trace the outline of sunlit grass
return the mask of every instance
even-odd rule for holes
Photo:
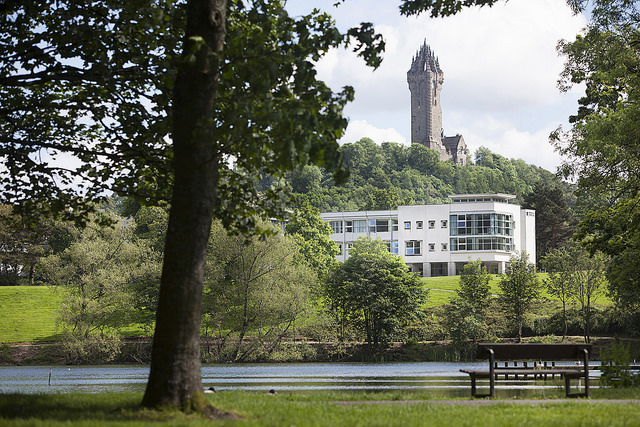
[[[446,304],[456,295],[455,291],[459,289],[460,275],[456,276],[449,276],[422,278],[425,287],[430,289],[429,300],[425,306],[432,307]],[[501,275],[491,275],[490,288],[490,293],[495,296],[502,294],[499,285],[501,279]],[[607,306],[612,304],[612,302],[605,292],[605,287],[603,287],[602,292],[599,293],[595,301],[599,306]],[[540,297],[542,300],[559,301],[558,298],[549,294],[543,283],[542,283]],[[541,283],[548,278],[548,273],[538,273],[537,276]]]
[[[173,411],[160,412],[140,409],[141,394],[116,393],[100,394],[30,395],[0,395],[0,425],[5,426],[190,426],[333,426],[338,425],[361,426],[514,426],[562,425],[617,426],[635,425],[640,416],[640,405],[629,403],[590,401],[584,399],[568,400],[547,400],[524,404],[511,400],[497,400],[488,405],[477,405],[470,398],[453,401],[423,400],[419,394],[399,394],[395,392],[366,393],[342,392],[284,392],[277,395],[256,392],[230,391],[208,395],[211,402],[216,408],[239,415],[243,419],[211,421],[194,414],[188,415]],[[637,388],[627,393],[636,398],[640,395]],[[607,398],[608,391],[604,390],[599,398]]]
[[[56,321],[62,300],[62,292],[60,288],[49,286],[9,286],[0,288],[0,343],[53,341],[62,339],[60,328],[56,325]],[[422,278],[424,286],[430,290],[426,308],[447,304],[456,295],[455,291],[459,288],[460,276],[446,276],[440,277]],[[140,323],[134,322],[121,330],[124,337],[149,335],[149,330],[145,330]],[[500,275],[492,275],[490,285],[492,295],[500,295],[499,283]],[[605,307],[612,304],[611,300],[602,292],[595,301],[597,307]],[[540,299],[550,301],[559,301],[552,296],[543,288]],[[538,277],[543,280],[549,276],[545,273],[539,273]]]
[[[56,326],[57,311],[61,308],[62,295],[56,287],[46,286],[1,286],[0,291],[0,336],[0,342],[5,343],[29,341],[44,341],[61,339],[60,332]]]

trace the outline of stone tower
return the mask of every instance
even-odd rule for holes
[[[441,160],[451,160],[463,166],[466,162],[466,145],[461,135],[453,137],[445,137],[442,125],[442,110],[440,102],[440,95],[444,78],[444,74],[440,67],[437,59],[425,41],[414,57],[410,68],[406,75],[411,95],[411,143],[419,143],[439,152]]]

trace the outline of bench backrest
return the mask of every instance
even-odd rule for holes
[[[487,359],[489,356],[488,349],[492,349],[494,353],[494,360],[570,360],[583,359],[585,348],[590,356],[592,344],[569,344],[565,343],[553,344],[523,343],[480,343],[477,348],[476,359]]]

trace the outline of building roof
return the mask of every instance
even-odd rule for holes
[[[452,200],[453,203],[474,202],[481,202],[490,201],[507,203],[511,200],[515,199],[517,197],[514,195],[499,193],[483,193],[481,194],[465,194],[451,195],[447,196]]]

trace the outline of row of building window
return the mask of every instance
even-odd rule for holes
[[[450,215],[450,220],[440,220],[440,228],[448,228],[450,222],[450,236],[485,236],[489,235],[500,236],[513,236],[514,230],[514,222],[511,214],[491,213],[483,213],[479,214],[456,214]],[[329,221],[333,234],[339,234],[343,232],[361,234],[368,233],[380,233],[392,231],[398,231],[398,219],[373,219],[371,220],[359,220]],[[427,220],[428,229],[435,229],[436,225],[436,220]],[[404,221],[404,230],[411,230],[413,225],[411,221]],[[424,229],[424,221],[415,221],[415,225],[416,229]]]
[[[344,232],[349,233],[376,233],[389,232],[390,230],[398,231],[398,220],[394,219],[388,220],[384,219],[382,220],[379,219],[375,220],[355,220],[335,221],[329,221],[329,224],[334,234],[339,234]],[[436,225],[436,220],[428,220],[428,229],[435,229]],[[404,221],[404,230],[411,230],[412,226],[412,221]],[[415,221],[415,225],[416,229],[424,229],[424,221]],[[440,223],[441,228],[448,228],[448,220],[441,220]]]
[[[405,241],[405,256],[415,256],[422,255],[423,249],[422,241],[416,240]],[[399,254],[399,246],[398,241],[385,241],[386,246],[388,251],[395,254]],[[428,243],[428,248],[429,252],[434,252],[436,249],[436,243]],[[441,243],[440,251],[448,251],[448,243]],[[351,250],[353,243],[346,243],[346,251],[347,253]],[[343,251],[342,245],[339,245],[341,254]]]
[[[496,250],[509,252],[513,250],[513,239],[504,237],[494,236],[490,237],[476,237],[454,238],[450,238],[450,243],[440,243],[440,251],[448,251],[450,246],[451,251],[483,251]],[[423,254],[423,241],[416,240],[405,241],[405,256],[418,256]],[[398,241],[386,241],[387,249],[390,253],[399,254],[399,246]],[[428,252],[435,252],[436,248],[436,243],[428,243]],[[347,254],[352,247],[352,243],[346,243]],[[340,245],[340,250],[342,254],[342,246]]]
[[[436,220],[429,220],[428,223],[428,228],[431,229],[435,229],[436,224]],[[405,230],[409,230],[413,227],[411,221],[405,221],[404,224],[404,228]],[[423,229],[424,227],[424,221],[415,221],[416,227],[416,229]],[[447,228],[448,224],[448,220],[441,220],[440,222],[441,228]]]
[[[451,251],[481,251],[496,250],[509,252],[513,251],[513,238],[508,237],[493,236],[489,237],[474,237],[452,238],[450,240]]]

